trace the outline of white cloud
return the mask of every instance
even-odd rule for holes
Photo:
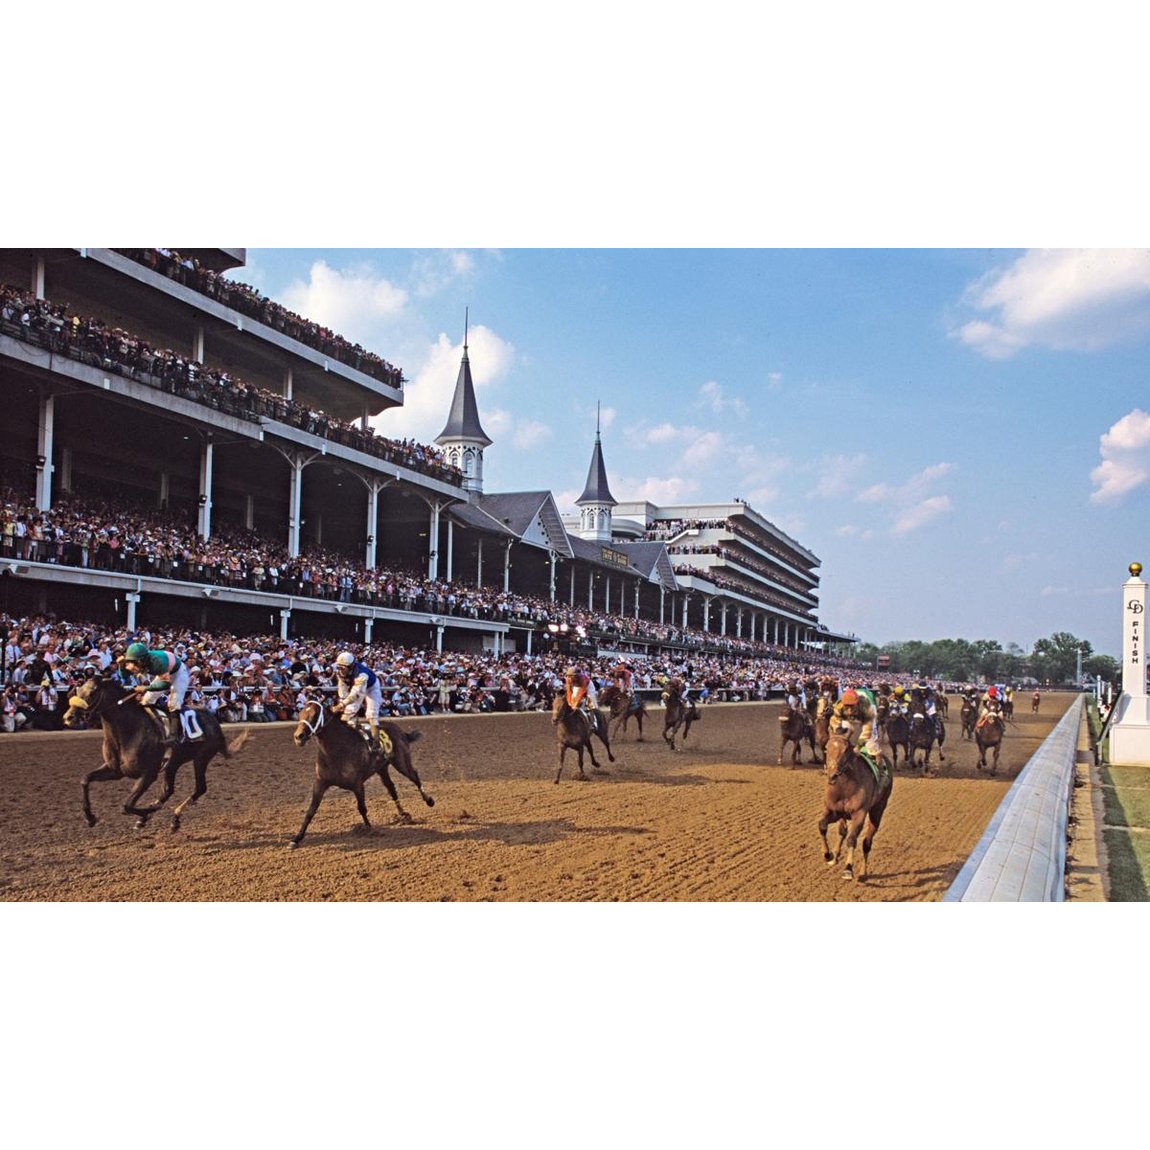
[[[383,278],[376,276],[366,267],[336,270],[321,260],[312,264],[307,282],[297,280],[286,287],[280,295],[280,302],[289,309],[310,320],[330,328],[345,338],[369,346],[373,343],[380,323],[393,321],[401,317],[408,302],[408,292]]]
[[[1090,478],[1096,487],[1090,498],[1093,503],[1119,503],[1126,494],[1145,483],[1150,476],[1150,415],[1140,409],[1134,409],[1115,423],[1100,438],[1101,463],[1092,470]]]
[[[693,479],[678,476],[660,477],[649,476],[641,480],[623,476],[617,485],[612,479],[612,489],[617,497],[628,502],[645,500],[657,504],[673,504],[690,501],[698,491],[698,482]]]
[[[694,438],[683,454],[683,461],[693,467],[704,466],[724,453],[728,448],[721,433],[712,431],[703,433]]]
[[[894,536],[904,535],[923,526],[952,509],[950,496],[930,494],[930,487],[954,470],[951,464],[944,462],[928,466],[900,485],[885,483],[874,484],[860,492],[856,498],[859,503],[891,504],[895,517],[890,530]]]
[[[850,456],[840,455],[822,457],[817,464],[818,481],[808,494],[816,497],[827,498],[839,498],[855,490],[857,473],[866,465],[868,457],[864,454],[860,453]]]
[[[414,291],[418,297],[427,298],[435,295],[457,280],[468,277],[475,269],[475,259],[469,252],[445,250],[418,257],[414,262],[413,271]]]
[[[670,423],[663,423],[645,432],[641,438],[647,443],[654,444],[671,442],[684,433]]]
[[[747,405],[739,398],[728,398],[725,394],[723,387],[717,381],[711,380],[704,383],[699,390],[701,404],[717,414],[728,412],[741,417],[748,414]]]
[[[551,427],[539,421],[530,419],[522,422],[515,428],[512,438],[512,442],[517,449],[528,450],[539,446],[552,438],[553,432]]]
[[[1035,250],[1026,253],[1007,268],[992,271],[967,288],[962,305],[979,313],[951,333],[987,358],[1004,359],[1029,346],[1058,350],[1091,351],[1140,338],[1150,331],[1150,249],[1083,249],[1075,250]]]
[[[949,496],[936,496],[925,499],[915,506],[903,510],[897,517],[891,533],[899,537],[928,523],[942,514],[951,510],[952,506]]]

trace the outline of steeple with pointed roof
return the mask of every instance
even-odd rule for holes
[[[592,458],[584,491],[576,503],[580,510],[580,520],[579,535],[585,539],[607,542],[612,540],[612,510],[617,503],[609,489],[602,450],[598,406],[596,436]]]
[[[465,334],[462,359],[447,423],[435,442],[444,448],[446,461],[458,467],[463,473],[463,489],[483,493],[483,449],[493,442],[485,433],[480,423],[469,361],[468,346],[468,317],[465,311]]]

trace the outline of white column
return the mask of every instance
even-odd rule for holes
[[[1150,765],[1150,700],[1147,695],[1146,664],[1146,630],[1147,583],[1141,578],[1142,564],[1133,562],[1129,567],[1130,577],[1122,586],[1123,604],[1123,640],[1122,693],[1111,729],[1110,740],[1110,762],[1115,765]]]
[[[593,610],[593,592],[594,568],[589,568],[588,579],[588,610]]]
[[[556,598],[556,567],[557,559],[555,551],[551,551],[549,555],[550,565],[550,580],[549,584],[550,596],[550,601],[555,602]]]
[[[44,256],[37,255],[33,272],[33,287],[36,299],[41,300],[45,299],[46,283],[46,261]]]
[[[284,398],[289,401],[293,399],[293,393],[294,385],[292,368],[289,364],[285,370],[282,393]]]
[[[483,551],[483,537],[479,535],[477,546],[477,565],[476,588],[482,587]]]
[[[682,605],[681,627],[685,630],[688,625],[688,608],[690,593],[684,593]]]
[[[376,566],[377,559],[376,534],[378,519],[378,498],[381,487],[377,482],[371,481],[368,488],[367,519],[365,537],[366,541],[365,556],[365,567],[372,571]]]
[[[636,578],[635,585],[634,608],[634,618],[638,620],[640,611],[640,581]]]
[[[664,585],[660,584],[659,592],[660,596],[659,609],[659,621],[660,625],[664,625],[665,621],[664,616],[666,590]]]
[[[436,579],[438,575],[438,550],[440,503],[436,500],[431,506],[428,536],[429,540],[428,563],[428,579]]]
[[[280,614],[280,638],[286,641],[289,637],[288,632],[291,613],[291,609],[281,609]]]
[[[39,408],[38,439],[38,454],[36,464],[36,497],[38,511],[47,511],[51,509],[52,493],[52,463],[54,428],[54,396],[46,395],[41,398]]]
[[[512,543],[510,541],[505,544],[504,566],[503,579],[503,590],[505,594],[509,591],[510,552]]]
[[[289,495],[289,525],[288,546],[289,556],[293,558],[298,557],[300,553],[301,527],[301,501],[303,461],[298,455],[289,458],[291,469]]]
[[[703,630],[709,632],[710,630],[710,609],[712,598],[710,595],[703,595],[704,603]]]
[[[198,532],[204,540],[211,538],[212,478],[214,444],[209,437],[205,442],[201,451],[200,465],[199,502],[197,525]]]
[[[72,482],[73,452],[71,448],[62,447],[60,453],[60,490],[66,493],[72,493]]]
[[[125,595],[127,606],[127,610],[126,627],[129,632],[133,632],[136,627],[136,609],[140,598],[140,594],[132,592]]]
[[[160,482],[158,496],[158,507],[164,509],[168,507],[170,498],[170,473],[163,471],[160,476]]]
[[[202,323],[196,323],[193,335],[192,356],[196,362],[203,363],[205,355],[205,330]]]
[[[248,531],[254,530],[254,494],[248,493],[245,497],[245,526]]]
[[[447,554],[446,581],[450,583],[453,579],[453,555],[454,533],[454,520],[449,519],[447,523]]]

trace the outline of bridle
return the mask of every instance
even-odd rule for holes
[[[311,701],[301,712],[298,723],[307,728],[310,736],[317,736],[319,731],[323,728],[326,718],[326,707],[320,702]],[[316,709],[316,716],[313,723],[304,717],[308,706],[314,706]]]

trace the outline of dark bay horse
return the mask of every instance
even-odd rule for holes
[[[967,697],[963,701],[960,714],[961,720],[961,738],[971,740],[974,736],[978,707],[975,701]]]
[[[809,744],[811,751],[811,762],[818,762],[818,755],[816,749],[815,728],[806,712],[785,706],[779,716],[780,744],[778,759],[778,764],[782,765],[787,743],[793,744],[791,765],[794,767],[802,762],[802,743],[805,739]]]
[[[682,738],[685,743],[692,723],[700,721],[700,715],[694,701],[688,697],[685,701],[681,696],[672,694],[665,697],[665,704],[663,737],[673,751],[679,750],[675,743],[675,735],[682,727]]]
[[[583,765],[584,750],[589,755],[592,767],[596,770],[602,769],[595,757],[591,739],[594,734],[606,748],[609,762],[615,762],[610,746],[606,715],[596,710],[594,723],[591,715],[582,708],[572,709],[561,692],[554,701],[552,710],[559,752],[559,766],[554,782],[559,784],[566,752],[570,748],[576,751],[580,779],[587,780]]]
[[[909,764],[912,768],[921,766],[925,775],[929,773],[931,753],[937,740],[939,762],[946,762],[942,749],[945,738],[945,727],[941,720],[916,712],[911,715],[908,734]],[[918,752],[922,752],[921,760]]]
[[[975,729],[975,740],[979,751],[978,770],[986,768],[986,751],[993,750],[993,757],[990,769],[991,777],[996,774],[1005,726],[1005,721],[999,712],[991,712],[978,722]]]
[[[865,878],[873,838],[879,827],[892,790],[893,778],[890,762],[884,755],[877,770],[851,747],[849,738],[833,734],[827,745],[824,772],[825,777],[824,812],[818,824],[824,850],[824,860],[832,867],[839,861],[845,841],[848,851],[843,879],[854,879],[854,851],[860,834],[866,826],[862,845],[863,855],[860,879]],[[832,854],[827,839],[827,830],[833,821],[839,821],[840,838],[837,852]]]
[[[195,711],[203,736],[197,740],[178,743],[168,755],[161,722],[138,703],[139,695],[112,676],[87,678],[70,699],[63,723],[72,729],[82,729],[92,717],[98,717],[103,731],[102,766],[88,773],[82,781],[82,811],[89,828],[98,822],[90,807],[90,783],[129,778],[137,781],[121,811],[137,817],[136,828],[143,828],[152,815],[172,796],[179,767],[190,760],[194,764],[194,792],[172,810],[172,831],[179,829],[181,812],[207,792],[206,770],[209,762],[219,753],[228,758],[240,751],[251,736],[247,730],[229,743],[224,737],[218,719],[208,711]],[[155,781],[163,764],[164,780],[161,796],[148,806],[139,806],[141,797]]]
[[[829,696],[821,695],[818,700],[814,725],[814,738],[815,744],[825,763],[826,748],[830,735],[830,726],[833,707],[833,702]]]
[[[608,709],[610,737],[617,740],[619,735],[626,731],[628,722],[631,718],[635,718],[638,728],[637,741],[643,742],[642,728],[647,712],[646,704],[639,695],[628,696],[621,688],[612,683],[607,685],[599,694],[599,703]]]
[[[411,817],[402,806],[388,769],[389,765],[414,784],[427,806],[434,806],[434,799],[424,792],[420,778],[413,764],[410,746],[423,736],[418,730],[404,730],[392,722],[380,721],[380,730],[386,733],[392,749],[388,752],[371,747],[368,740],[319,701],[311,700],[300,711],[293,737],[296,746],[303,747],[314,737],[316,748],[315,776],[310,803],[298,833],[290,840],[289,849],[298,847],[327,790],[333,786],[351,791],[355,795],[359,813],[366,827],[371,828],[366,809],[364,785],[374,774],[379,776],[393,801],[403,822],[411,823]]]
[[[911,761],[910,734],[910,723],[904,711],[898,707],[893,707],[886,723],[886,735],[892,751],[892,766],[897,769],[898,762],[898,750],[900,746],[903,751],[903,763],[905,768]]]

